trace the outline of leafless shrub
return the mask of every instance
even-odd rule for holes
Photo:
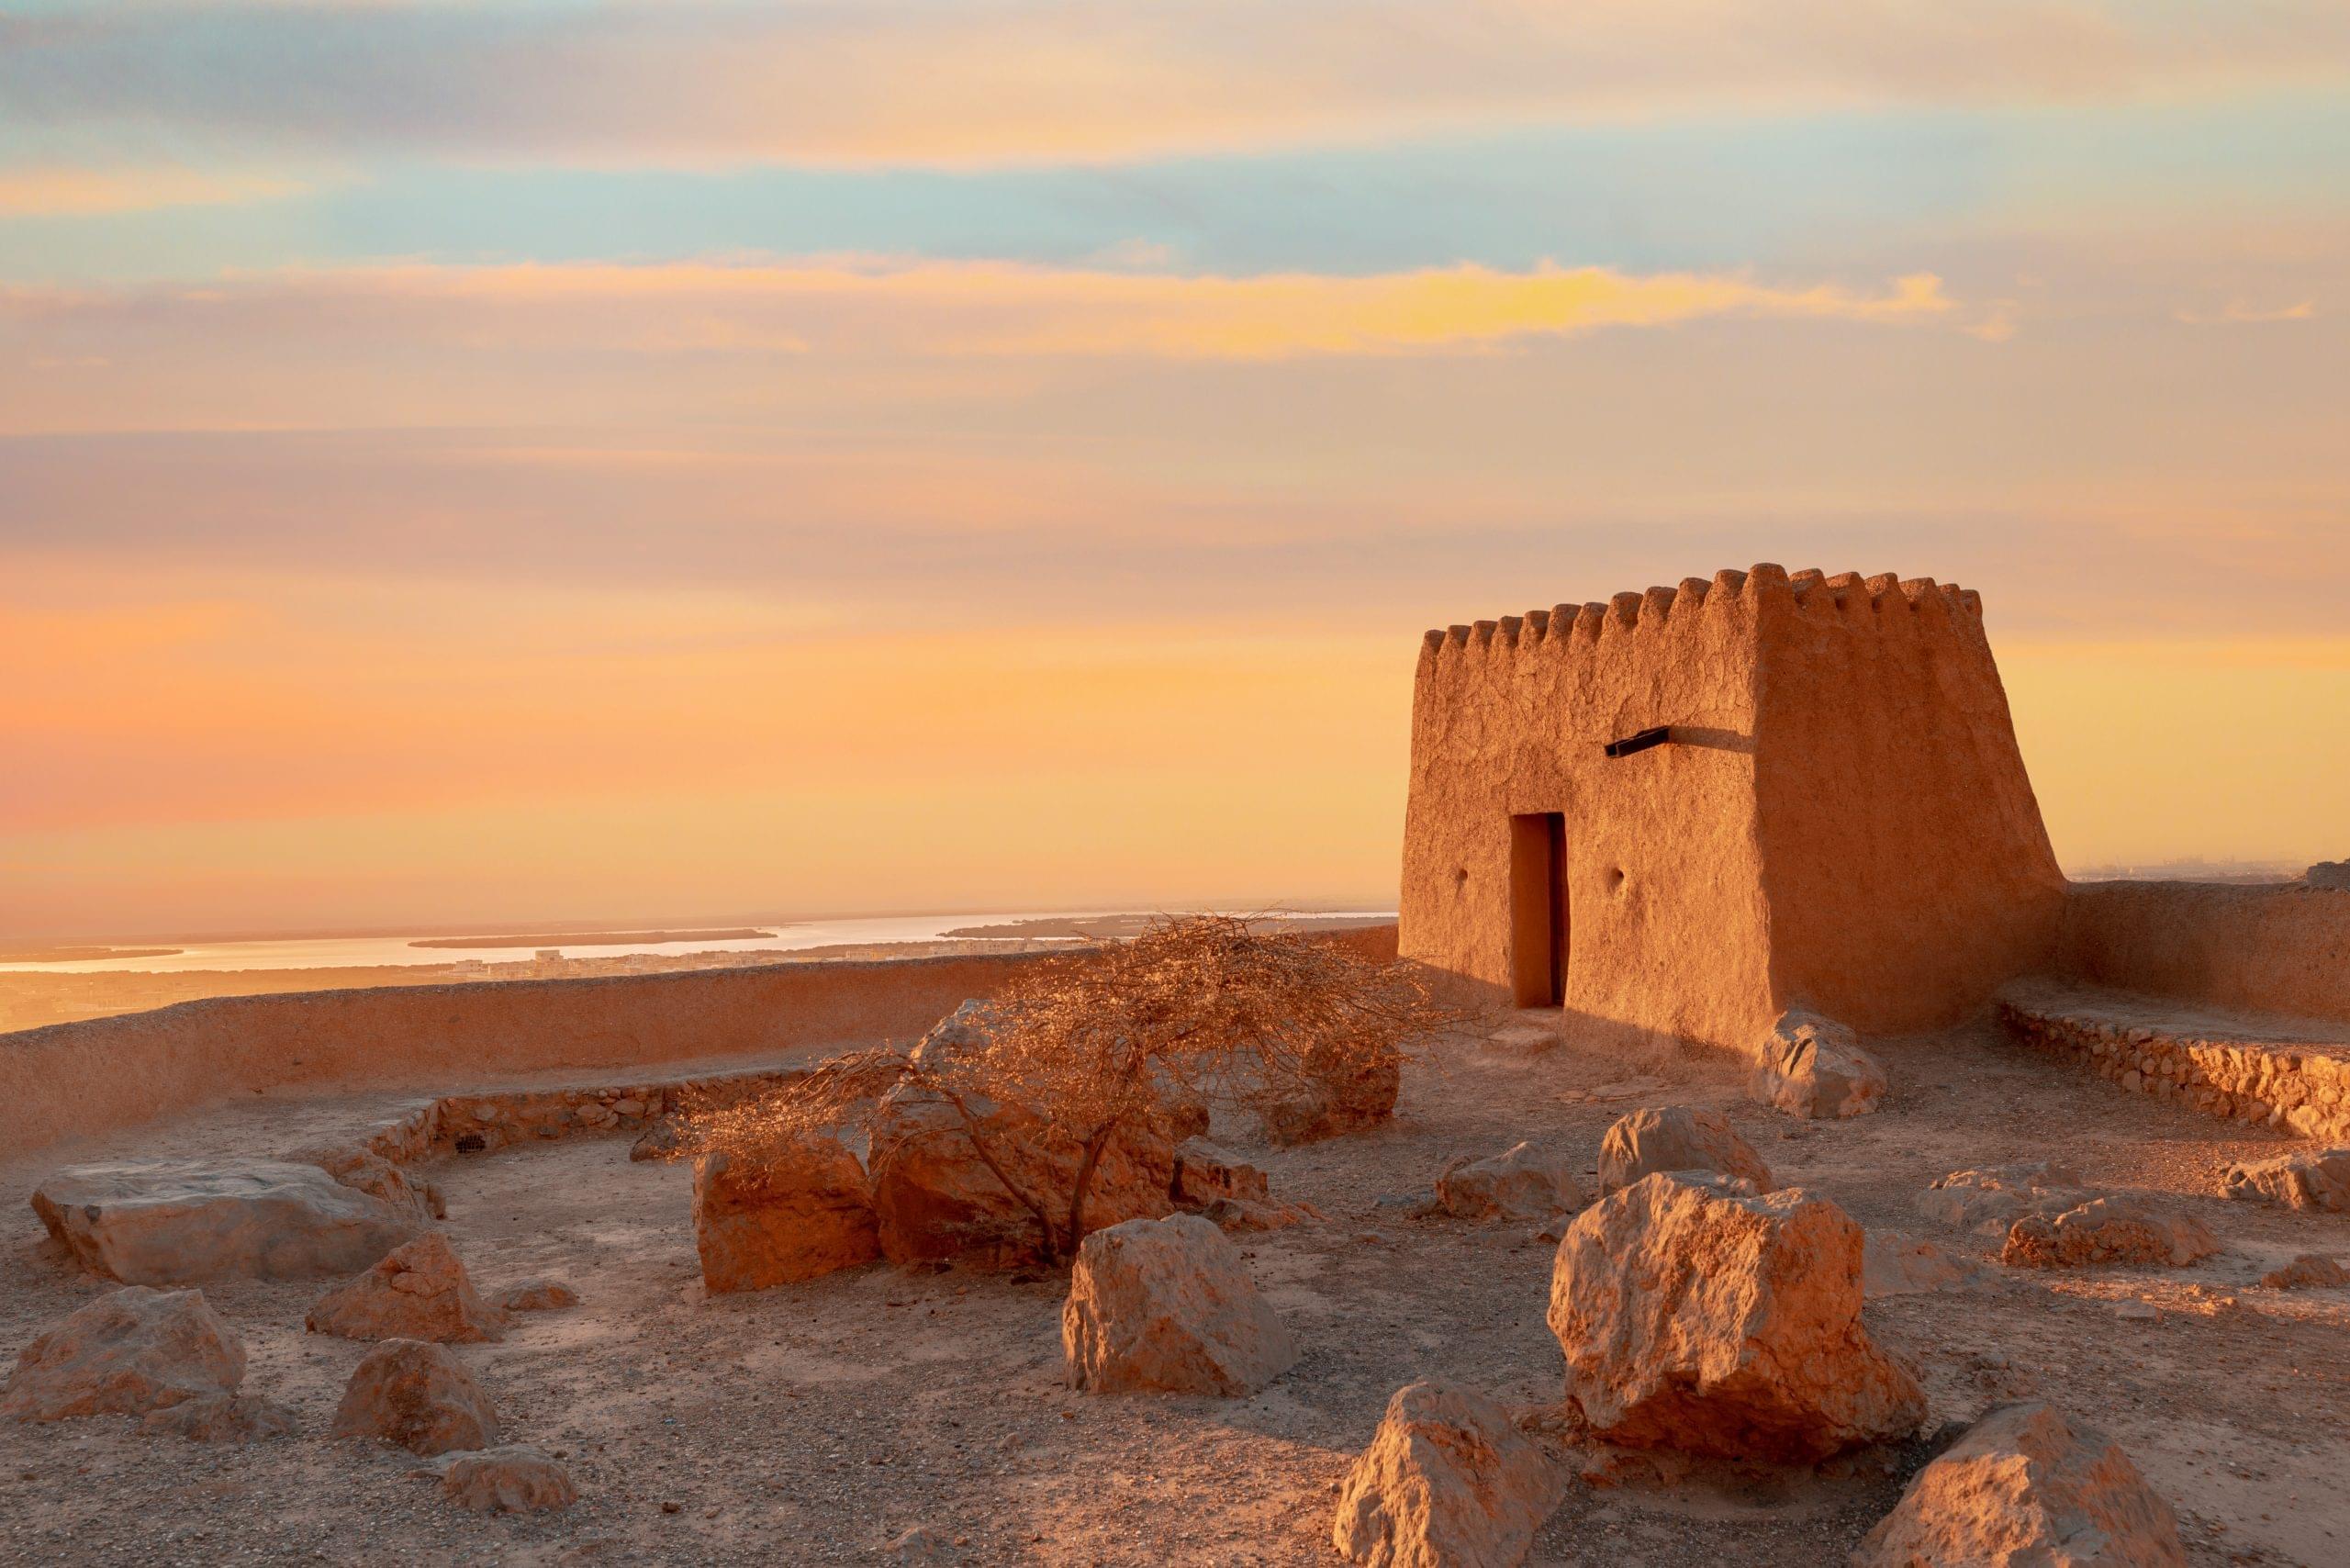
[[[889,1092],[906,1084],[943,1101],[979,1159],[1037,1224],[1046,1258],[1068,1259],[1086,1232],[1085,1207],[1101,1159],[1120,1136],[1165,1136],[1210,1104],[1252,1110],[1272,1128],[1290,1127],[1336,1106],[1343,1114],[1349,1086],[1392,1079],[1404,1055],[1457,1024],[1455,1014],[1433,1002],[1414,967],[1371,962],[1315,933],[1266,933],[1245,916],[1208,914],[1156,920],[1136,939],[1024,969],[985,1009],[985,1027],[961,1038],[936,1036],[919,1049],[878,1048],[835,1058],[778,1093],[697,1118],[688,1138],[697,1147],[755,1154],[856,1120]],[[1074,1160],[1021,1159],[1002,1146],[1000,1107]]]

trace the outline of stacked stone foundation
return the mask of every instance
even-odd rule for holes
[[[2288,1044],[2169,1033],[2149,1025],[2100,1015],[2094,1006],[2012,994],[1999,998],[1997,1010],[2002,1027],[2018,1041],[2078,1062],[2125,1090],[2145,1093],[2208,1115],[2268,1125],[2309,1138],[2350,1138],[2350,1047]]]

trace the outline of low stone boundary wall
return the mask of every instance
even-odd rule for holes
[[[778,1089],[806,1075],[801,1067],[773,1066],[636,1082],[473,1092],[424,1101],[361,1130],[349,1146],[405,1167],[453,1154],[488,1152],[518,1143],[601,1134],[639,1134],[673,1111],[718,1109]]]
[[[2145,1092],[2212,1116],[2260,1122],[2311,1138],[2350,1137],[2350,1043],[2246,1037],[2254,1029],[2231,1030],[2222,1018],[2190,1018],[2170,1024],[2144,999],[2043,984],[2022,984],[2003,991],[1996,1004],[1999,1023],[2018,1041],[2071,1058],[2126,1090]]]
[[[2055,971],[2087,983],[2231,1008],[2335,1022],[2350,1022],[2350,890],[2291,884],[2260,885],[2121,881],[2072,884],[2067,894]]]
[[[270,1089],[442,1091],[555,1070],[616,1070],[646,1076],[658,1066],[773,1060],[784,1055],[915,1038],[966,999],[994,995],[1021,968],[1059,957],[1059,953],[784,963],[741,969],[546,980],[493,981],[209,998],[134,1014],[0,1035],[0,1097],[12,1146],[19,1153]],[[1326,933],[1326,939],[1377,961],[1396,956],[1393,924]]]

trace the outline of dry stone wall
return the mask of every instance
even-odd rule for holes
[[[2333,1138],[2350,1137],[2350,1043],[2246,1038],[2225,1028],[2223,1019],[2187,1017],[2165,1025],[2159,1012],[2109,993],[2028,982],[2009,988],[1997,1002],[1998,1018],[2009,1036],[2028,1045],[2073,1058],[2125,1090],[2143,1092],[2212,1116],[2265,1123],[2303,1137]]]

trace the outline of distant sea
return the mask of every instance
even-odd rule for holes
[[[636,953],[674,955],[709,950],[790,952],[832,946],[936,941],[949,929],[1035,920],[1102,918],[1117,911],[1047,911],[1035,913],[926,914],[834,919],[796,923],[751,923],[778,934],[772,937],[620,945],[572,944],[554,936],[543,943],[513,947],[420,948],[410,945],[420,939],[462,935],[446,929],[409,935],[140,944],[147,946],[178,946],[182,950],[171,956],[8,964],[0,973],[43,971],[71,973],[204,971],[379,966],[448,967],[464,959],[495,963],[532,959],[540,947],[556,948],[567,958],[618,957]],[[1312,911],[1307,918],[1393,916],[1382,911]]]

